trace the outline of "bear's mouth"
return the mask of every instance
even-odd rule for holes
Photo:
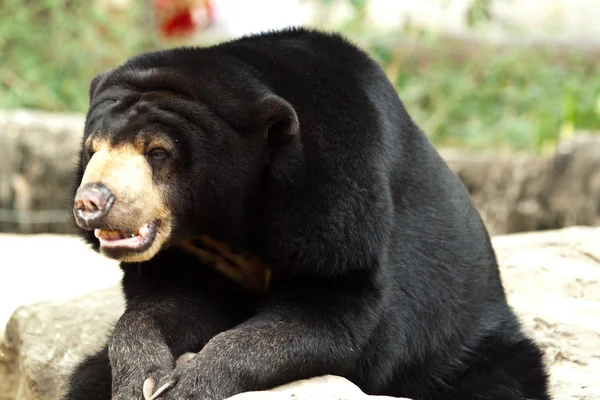
[[[146,224],[135,230],[119,229],[95,229],[94,234],[100,243],[100,251],[104,254],[112,258],[120,258],[125,255],[133,253],[140,253],[146,251],[153,243],[156,237],[159,224],[157,220]]]

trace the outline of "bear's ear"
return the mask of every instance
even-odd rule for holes
[[[106,75],[107,74],[106,72],[102,72],[94,77],[91,81],[89,88],[89,93],[88,93],[90,102],[92,100],[95,94],[95,92],[100,83]]]
[[[280,97],[273,94],[268,94],[261,98],[256,105],[257,113],[260,128],[266,135],[269,141],[274,144],[283,144],[290,141],[299,134],[300,128],[298,118],[295,110],[291,104]]]

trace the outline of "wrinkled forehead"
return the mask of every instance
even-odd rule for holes
[[[164,146],[171,147],[173,142],[178,140],[178,132],[168,124],[170,114],[159,109],[150,102],[143,100],[142,96],[131,94],[114,94],[91,104],[86,123],[84,135],[84,146],[91,151],[97,151],[96,147],[100,145],[114,147],[119,147],[125,144],[132,145],[140,149],[144,149],[153,142],[158,142]]]
[[[107,72],[92,83],[90,104],[86,118],[84,138],[86,145],[90,150],[96,143],[101,143],[115,147],[125,143],[134,144],[141,148],[150,141],[161,140],[165,142],[178,141],[179,127],[187,122],[184,110],[190,101],[191,93],[182,91],[180,77],[168,73],[169,79],[160,79],[161,75],[156,70],[151,74],[140,71],[126,71]]]
[[[193,68],[189,65],[161,65],[165,61],[154,55],[145,55],[134,62],[105,74],[92,83],[88,123],[89,129],[114,130],[139,130],[151,124],[156,124],[179,128],[191,124],[203,130],[209,130],[222,123],[241,129],[246,128],[247,115],[254,104],[271,91],[246,68],[242,68],[235,62],[226,62],[220,57],[200,57],[200,52],[194,54],[198,59]],[[187,53],[182,55],[184,59],[188,57]]]

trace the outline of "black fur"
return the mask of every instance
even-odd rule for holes
[[[141,129],[177,139],[177,150],[164,169],[156,172],[156,182],[170,186],[169,202],[178,219],[171,243],[202,233],[260,255],[273,270],[271,285],[266,295],[249,294],[174,246],[167,247],[150,262],[122,265],[127,308],[108,343],[108,349],[82,363],[71,379],[66,400],[108,400],[112,366],[113,400],[140,400],[143,380],[152,375],[161,383],[176,375],[180,381],[163,399],[219,400],[244,391],[266,389],[295,380],[326,374],[338,374],[355,382],[367,393],[436,400],[549,399],[546,374],[539,348],[524,334],[507,303],[488,234],[462,183],[454,176],[407,113],[381,68],[361,51],[338,36],[299,29],[250,36],[208,48],[174,49],[141,55],[94,80],[84,136],[98,130],[116,140],[128,140]],[[200,352],[191,362],[174,369],[174,358],[187,351]],[[83,150],[78,182],[88,157]],[[82,233],[97,248],[93,235]]]

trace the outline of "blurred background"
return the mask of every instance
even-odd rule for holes
[[[600,399],[600,227],[600,206],[600,0],[0,0],[0,400],[54,400],[74,362],[103,341],[124,307],[118,283],[122,275],[115,262],[91,251],[80,239],[71,236],[72,187],[91,78],[141,52],[184,45],[204,46],[247,34],[301,24],[341,32],[372,55],[381,64],[416,123],[422,127],[450,167],[467,187],[493,239],[510,302],[542,347],[550,364],[555,399]]]
[[[139,52],[185,45],[204,46],[252,33],[294,25],[303,25],[341,32],[372,55],[381,64],[410,113],[468,189],[492,236],[509,300],[542,347],[551,367],[553,391],[556,399],[600,399],[600,238],[600,212],[600,0],[0,0],[0,400],[55,400],[68,371],[78,359],[103,341],[124,307],[118,283],[122,275],[115,262],[89,250],[73,233],[71,222],[73,174],[83,128],[90,80],[98,73],[113,68]]]
[[[600,9],[598,0],[79,0],[0,0],[0,232],[25,233],[69,233],[70,188],[74,163],[88,98],[88,83],[97,73],[112,68],[139,52],[184,45],[207,45],[246,34],[293,25],[304,25],[342,32],[378,60],[397,89],[408,110],[469,189],[492,234],[560,228],[571,225],[600,225],[600,62],[600,25],[596,24]]]

